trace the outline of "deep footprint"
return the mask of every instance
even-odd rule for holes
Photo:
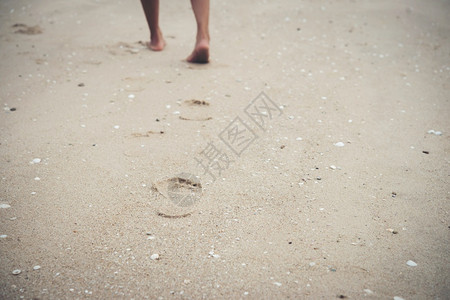
[[[162,195],[177,207],[181,208],[185,208],[189,207],[193,205],[201,198],[202,194],[202,186],[200,180],[195,176],[189,173],[182,173],[170,178],[161,180],[153,184],[152,189],[155,192]]]

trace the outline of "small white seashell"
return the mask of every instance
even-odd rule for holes
[[[210,256],[216,258],[220,258],[220,255],[213,253],[215,252],[211,250],[209,253]]]
[[[121,127],[118,125],[116,125],[115,124],[114,129],[119,129]]]
[[[159,260],[160,256],[159,258],[159,254],[152,254],[150,257],[150,259],[155,260]]]
[[[409,260],[408,260],[406,264],[409,266],[413,267],[417,266],[417,263],[413,262],[415,261]]]
[[[343,147],[346,145],[342,142],[338,142],[334,144],[335,146],[339,147]]]
[[[33,267],[34,270],[38,270],[42,267],[38,265],[37,265]]]
[[[2,234],[1,236],[0,234],[0,238],[6,238],[8,236],[6,234]]]
[[[280,287],[281,285],[282,287],[282,283],[278,282],[274,282],[274,284]]]
[[[17,270],[13,270],[12,273],[13,275],[17,275],[21,273],[21,270],[19,269],[15,269]]]
[[[2,203],[1,205],[0,203],[0,208],[8,208],[12,207],[8,204]]]
[[[331,169],[335,170],[338,168],[334,165],[330,165],[330,167]]]
[[[442,134],[442,132],[441,131],[429,130],[427,133],[436,135],[441,136]]]
[[[303,139],[301,137],[297,137],[296,139],[297,141],[301,141]]]
[[[130,99],[134,99],[135,97],[135,95],[133,94],[129,94],[128,97]]]
[[[39,158],[34,158],[32,161],[32,163],[36,163],[36,164],[41,162],[41,159]]]

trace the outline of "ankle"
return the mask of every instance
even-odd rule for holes
[[[151,40],[158,40],[162,38],[162,34],[159,28],[158,28],[154,30],[153,29],[150,33],[150,36]]]
[[[199,32],[198,31],[196,39],[198,41],[196,42],[205,41],[209,43],[210,39],[209,33],[207,32]]]

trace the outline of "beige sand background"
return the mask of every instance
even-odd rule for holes
[[[161,26],[169,46],[162,53],[149,52],[139,41],[148,41],[149,33],[139,1],[98,0],[60,1],[0,1],[0,138],[1,163],[0,216],[0,291],[2,299],[113,299],[283,298],[422,299],[449,299],[449,263],[450,39],[450,1],[346,1],[212,1],[211,10],[212,57],[210,65],[190,65],[182,60],[191,52],[196,28],[189,1],[165,1],[161,5]],[[242,155],[212,184],[203,183],[203,195],[188,217],[172,219],[156,215],[166,209],[152,191],[152,182],[190,170],[209,142],[226,148],[217,135],[238,115],[245,119],[244,109],[262,90],[284,110]],[[184,100],[207,100],[209,107],[186,106]],[[205,121],[184,120],[179,118],[211,118]],[[159,260],[151,260],[151,254],[159,254]],[[406,265],[410,259],[418,266]],[[442,131],[440,136],[428,130]]]

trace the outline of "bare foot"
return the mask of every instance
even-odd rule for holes
[[[157,33],[151,36],[151,38],[150,42],[146,43],[148,48],[151,50],[155,51],[159,51],[163,50],[166,44],[165,40],[164,39],[160,30],[158,29]]]
[[[197,42],[193,51],[187,58],[187,61],[191,63],[208,63],[209,61],[209,42],[207,39],[203,39],[198,42]]]

